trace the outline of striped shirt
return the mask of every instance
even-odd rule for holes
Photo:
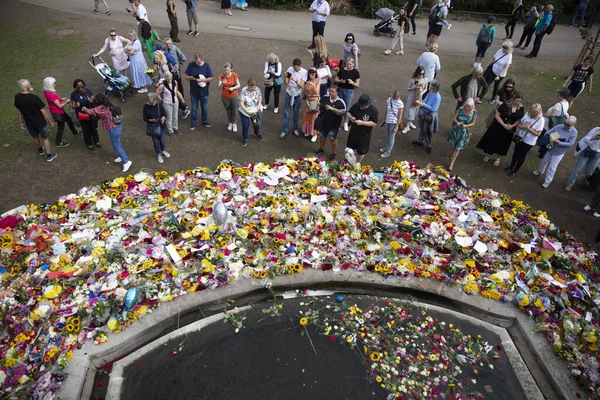
[[[386,102],[387,109],[385,122],[391,124],[398,124],[398,111],[404,107],[403,102],[399,99],[395,100],[389,97]]]

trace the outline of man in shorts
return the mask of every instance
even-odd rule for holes
[[[319,148],[317,152],[317,155],[323,154],[327,139],[330,139],[332,151],[331,160],[335,160],[338,148],[338,140],[337,138],[342,119],[345,113],[346,105],[339,95],[339,90],[337,86],[333,86],[328,89],[328,95],[323,96],[320,100],[320,112],[323,116],[322,123],[319,130],[320,138]]]
[[[428,31],[425,45],[428,46],[436,42],[442,31],[443,23],[446,18],[448,14],[448,10],[447,3],[442,0],[432,7],[429,18],[429,29]]]
[[[357,155],[356,162],[361,163],[364,157],[368,152],[370,144],[371,135],[373,128],[377,125],[378,119],[378,111],[375,107],[371,105],[371,100],[368,94],[362,94],[359,98],[358,102],[353,105],[348,112],[348,121],[352,124],[349,134],[346,147],[355,151]]]
[[[37,96],[32,94],[33,88],[30,82],[25,79],[21,79],[18,83],[21,92],[15,95],[14,104],[18,111],[18,115],[22,129],[27,129],[32,138],[40,156],[46,155],[46,161],[51,162],[57,157],[56,153],[51,152],[50,143],[49,139],[51,135],[50,127],[54,127],[51,115],[45,108],[43,101]],[[43,140],[43,147],[40,142],[40,136]]]
[[[199,36],[198,27],[198,18],[196,10],[197,4],[197,0],[183,0],[186,5],[186,12],[188,21],[189,29],[187,35]],[[194,30],[192,30],[192,22],[194,25]]]

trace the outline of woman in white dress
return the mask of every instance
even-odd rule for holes
[[[405,119],[406,121],[405,126],[401,133],[406,134],[411,129],[416,129],[416,126],[412,122],[417,116],[420,107],[416,102],[422,99],[423,94],[427,85],[427,80],[425,77],[425,72],[423,66],[418,66],[409,81],[407,89],[409,93],[407,98],[405,108],[406,106]]]
[[[130,65],[129,58],[125,51],[125,47],[130,44],[130,40],[118,35],[114,29],[109,32],[110,37],[106,38],[103,47],[92,57],[97,57],[107,49],[112,58],[113,67],[122,75],[127,76],[127,71]]]

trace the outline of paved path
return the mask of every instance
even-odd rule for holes
[[[280,11],[251,8],[244,12],[235,8],[233,17],[221,14],[220,3],[209,0],[198,0],[199,28],[201,32],[215,33],[254,38],[308,42],[311,37],[311,16],[308,12]],[[339,50],[331,44],[341,44],[346,33],[353,31],[360,45],[385,49],[390,45],[390,39],[386,37],[375,37],[372,32],[374,24],[379,21],[349,16],[331,15],[327,21],[325,35],[332,49]],[[28,3],[89,16],[90,22],[109,19],[134,22],[133,17],[124,10],[128,3],[123,0],[108,0],[113,15],[107,17],[102,13],[97,16],[93,14],[93,0],[23,0]],[[575,60],[583,44],[576,29],[558,25],[553,34],[544,39],[539,61],[563,59]],[[475,55],[475,33],[479,28],[479,22],[454,22],[451,31],[443,31],[440,40],[440,55]],[[148,11],[149,20],[153,26],[169,27],[164,0],[148,0],[143,2]],[[417,22],[417,37],[405,37],[405,52],[422,53],[427,25],[424,19]],[[176,0],[181,35],[187,33],[187,22],[184,3]],[[504,26],[499,24],[497,42],[494,46],[498,47],[504,35]],[[523,25],[518,25],[513,39],[519,40]],[[521,56],[524,52],[517,50],[514,54]],[[200,46],[204,45],[201,35],[199,39]]]

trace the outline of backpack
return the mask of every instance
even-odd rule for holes
[[[545,33],[549,35],[552,33],[554,28],[556,24],[556,16],[553,12],[552,14],[552,18],[547,29],[546,29]]]
[[[404,21],[404,33],[409,33],[410,31],[410,26],[408,20],[408,18],[404,17],[403,17],[400,22],[401,24],[403,20]]]
[[[122,111],[120,107],[116,106],[117,107],[113,107],[111,111],[112,113],[112,120],[114,124],[121,124],[123,121],[123,116]]]
[[[437,24],[442,21],[442,17],[440,12],[442,6],[438,5],[437,5],[433,12],[429,15],[429,20],[430,24]]]
[[[492,26],[488,25],[483,25],[483,27],[480,32],[478,36],[478,41],[484,43],[490,43]]]

